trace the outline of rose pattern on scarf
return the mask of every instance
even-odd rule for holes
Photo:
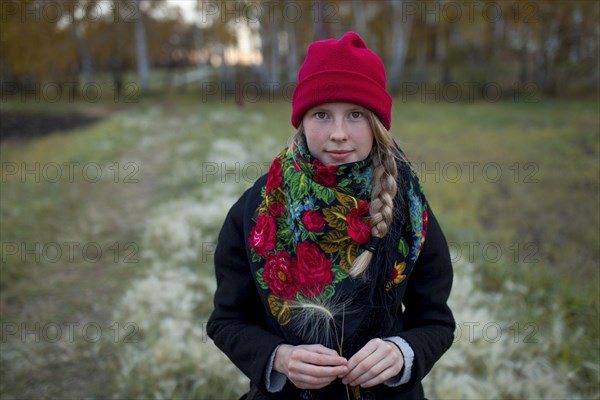
[[[277,240],[277,230],[274,219],[270,216],[265,214],[259,214],[257,222],[250,231],[249,243],[252,250],[260,257],[266,257],[268,252],[274,250]]]
[[[326,286],[332,283],[334,275],[331,269],[332,263],[320,249],[316,244],[305,242],[300,242],[296,247],[298,271],[298,277],[300,284],[300,289],[306,298],[313,298],[322,294]]]
[[[272,163],[269,169],[268,176],[266,184],[266,193],[267,195],[275,188],[280,186],[282,182],[282,172],[281,165],[278,159],[275,159]]]
[[[307,230],[314,232],[319,232],[323,230],[325,226],[325,220],[321,214],[314,210],[309,209],[303,214],[302,218],[302,222]]]
[[[298,291],[298,270],[296,260],[290,257],[289,253],[281,250],[274,254],[269,254],[266,259],[264,270],[262,274],[264,280],[272,290],[273,294],[285,300],[293,299]]]
[[[348,234],[356,243],[363,245],[369,242],[371,235],[371,228],[369,224],[366,220],[369,215],[369,202],[360,200],[358,207],[352,209],[347,216],[346,220],[348,224]]]
[[[338,166],[327,166],[323,165],[320,161],[316,160],[312,162],[316,170],[313,178],[315,182],[328,188],[335,188],[337,185],[336,171],[338,170]]]
[[[269,305],[271,312],[281,325],[287,324],[293,311],[288,305],[291,301],[303,301],[310,299],[325,301],[335,294],[337,285],[349,276],[348,271],[355,258],[364,251],[364,245],[370,241],[371,229],[368,220],[372,173],[372,166],[368,160],[337,166],[326,166],[311,157],[301,143],[285,150],[277,156],[271,165],[265,186],[262,192],[263,200],[256,211],[249,239],[251,259],[260,266],[256,271],[256,280],[260,287],[268,292]],[[406,194],[408,202],[409,219],[398,247],[398,259],[390,269],[390,276],[386,286],[388,290],[404,281],[405,260],[417,257],[422,247],[426,231],[427,212],[426,205],[411,184]]]
[[[282,213],[286,212],[285,211],[285,207],[280,203],[272,203],[269,207],[269,213],[272,217],[276,219],[280,217]]]

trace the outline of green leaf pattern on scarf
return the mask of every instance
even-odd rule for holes
[[[263,199],[256,211],[249,238],[250,250],[252,261],[260,266],[256,271],[256,280],[260,288],[269,291],[269,307],[281,325],[287,325],[294,311],[287,306],[290,301],[325,301],[335,295],[337,286],[349,277],[348,270],[353,261],[364,249],[364,245],[370,236],[370,228],[367,220],[372,178],[372,167],[369,160],[337,166],[325,166],[310,156],[301,143],[285,150],[276,157],[269,171],[266,185],[261,192]],[[427,212],[425,204],[421,201],[420,192],[414,190],[412,184],[408,190],[410,224],[404,229],[412,229],[413,242],[409,245],[403,237],[398,246],[398,251],[402,259],[417,258],[424,239]],[[404,267],[396,262],[387,289],[403,280],[398,278]]]

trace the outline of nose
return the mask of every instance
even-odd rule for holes
[[[333,124],[332,129],[330,135],[330,140],[336,142],[343,142],[347,140],[348,138],[345,127],[344,126],[343,121],[337,121]]]

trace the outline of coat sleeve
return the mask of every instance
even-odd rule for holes
[[[214,258],[217,287],[214,297],[214,309],[207,325],[207,333],[214,342],[230,359],[261,391],[266,392],[265,383],[266,366],[272,353],[276,347],[284,342],[283,338],[269,331],[264,321],[264,306],[261,301],[251,271],[246,250],[246,241],[243,228],[243,218],[245,205],[249,192],[245,193],[229,212],[220,233]]]
[[[411,377],[405,388],[410,389],[421,381],[452,343],[455,323],[452,313],[447,304],[453,280],[453,272],[447,242],[433,213],[429,209],[429,218],[428,229],[423,249],[409,277],[403,300],[404,307],[403,324],[403,332],[399,334],[410,346],[414,352],[414,356]]]

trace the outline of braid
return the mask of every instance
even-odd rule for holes
[[[372,186],[371,200],[369,209],[371,230],[372,237],[383,238],[388,232],[393,222],[394,210],[394,199],[398,190],[398,178],[397,161],[402,162],[396,151],[394,140],[389,132],[372,112],[367,111],[367,115],[374,137],[374,144],[371,156],[374,168]],[[355,259],[349,270],[349,274],[354,277],[366,277],[366,273],[373,257],[373,251],[365,250]],[[291,143],[300,141],[304,130],[301,123],[292,139]]]
[[[389,132],[383,127],[378,119],[372,113],[368,113],[375,139],[374,147],[372,157],[374,169],[370,207],[369,209],[371,230],[372,237],[383,238],[388,232],[393,221],[394,209],[394,199],[396,195],[398,187],[397,180],[398,174],[395,154],[393,153],[394,145],[393,139]],[[373,252],[369,250],[365,250],[354,261],[349,271],[350,275],[354,277],[364,277],[373,257]]]
[[[386,153],[382,162],[375,158],[374,166],[375,168],[372,201],[370,205],[370,214],[372,230],[371,234],[377,237],[382,237],[386,235],[392,222],[393,214],[393,200],[395,196],[397,187],[396,178],[396,163],[393,157]]]

